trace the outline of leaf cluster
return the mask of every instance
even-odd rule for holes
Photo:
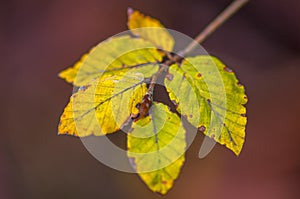
[[[94,47],[74,65],[62,71],[59,76],[77,88],[71,97],[61,116],[58,128],[58,133],[82,137],[93,135],[98,136],[109,134],[121,129],[126,125],[132,124],[131,129],[127,136],[128,155],[136,172],[152,191],[164,194],[173,186],[173,182],[178,176],[184,161],[184,156],[186,149],[186,132],[178,115],[170,111],[167,105],[153,101],[153,84],[162,71],[168,73],[164,78],[164,84],[168,92],[170,99],[176,107],[176,111],[201,132],[231,150],[238,156],[241,152],[245,137],[246,115],[245,105],[247,101],[244,88],[238,81],[233,71],[217,58],[212,56],[202,55],[180,59],[171,53],[174,47],[175,42],[172,36],[159,21],[129,8],[128,15],[128,27],[132,34],[119,36],[110,38]]]

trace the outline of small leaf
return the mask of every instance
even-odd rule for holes
[[[169,69],[169,75],[173,76],[172,80],[165,78],[165,84],[171,99],[177,107],[177,109],[182,115],[186,117],[188,121],[196,127],[206,135],[212,138],[219,143],[224,145],[233,151],[236,155],[240,154],[245,138],[245,128],[247,120],[246,115],[246,108],[243,106],[247,101],[244,88],[238,81],[234,73],[225,66],[221,61],[214,57],[208,56],[198,56],[185,59],[181,65],[174,64]]]
[[[130,70],[132,72],[139,72],[144,74],[145,78],[149,77],[155,73],[158,68],[159,63],[162,59],[163,55],[162,53],[158,52],[154,45],[140,38],[133,38],[127,35],[111,38],[101,43],[97,46],[93,48],[89,53],[84,55],[79,62],[78,62],[72,67],[67,68],[58,75],[67,81],[67,82],[72,83],[76,86],[80,86],[87,85],[91,81],[99,77],[103,73],[112,75],[121,72],[125,72]]]
[[[132,127],[133,131],[128,136],[128,157],[132,159],[132,164],[141,178],[152,191],[161,193],[162,194],[166,194],[167,192],[173,185],[174,180],[178,177],[179,173],[184,161],[184,155],[186,146],[185,135],[185,131],[179,117],[174,113],[170,112],[166,105],[159,103],[154,103],[149,116],[134,123]]]
[[[73,94],[60,119],[60,123],[58,129],[58,133],[61,134],[73,135],[81,137],[91,135],[103,135],[114,132],[120,129],[124,122],[129,118],[131,113],[135,108],[136,103],[140,102],[147,89],[142,73],[125,73],[127,74],[112,75],[104,75],[98,80],[91,83],[87,86],[80,87],[77,93]]]
[[[146,16],[138,11],[137,11],[130,8],[128,10],[128,27],[134,35],[138,36],[145,39],[145,40],[150,41],[156,46],[161,49],[171,52],[173,50],[174,44],[174,40],[172,36],[158,20],[148,16]]]

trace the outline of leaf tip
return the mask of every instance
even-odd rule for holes
[[[238,156],[239,158],[239,156],[241,152],[241,150],[237,151],[233,150],[235,151],[233,151],[237,158]]]
[[[64,79],[66,79],[65,76],[65,70],[61,71],[57,74],[57,76],[58,78],[66,80]]]

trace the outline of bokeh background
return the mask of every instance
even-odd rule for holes
[[[26,199],[69,198],[199,198],[232,198],[296,199],[300,197],[300,130],[299,119],[300,105],[299,101],[300,51],[300,1],[294,0],[252,1],[219,29],[202,44],[207,51],[219,57],[234,70],[241,81],[246,86],[249,99],[248,107],[248,119],[246,143],[239,158],[222,146],[217,145],[205,159],[198,159],[198,152],[203,136],[198,136],[194,143],[187,153],[185,164],[172,190],[164,197],[150,191],[136,174],[123,173],[104,166],[91,156],[84,147],[79,139],[67,136],[57,136],[57,126],[60,115],[72,91],[72,87],[57,77],[59,71],[72,64],[89,48],[108,37],[126,29],[127,7],[133,7],[159,19],[168,27],[193,37],[231,1],[217,0],[187,0],[183,1],[139,0],[134,1],[124,0],[54,0],[50,1],[28,0],[0,0],[0,51],[1,90],[0,133],[0,198],[9,199],[22,198]]]

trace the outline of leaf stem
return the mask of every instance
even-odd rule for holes
[[[226,21],[244,5],[250,0],[235,0],[224,10],[211,22],[207,25],[203,31],[195,38],[193,42],[192,42],[183,50],[178,53],[182,57],[188,54],[195,49],[197,45],[201,43],[219,27]]]

